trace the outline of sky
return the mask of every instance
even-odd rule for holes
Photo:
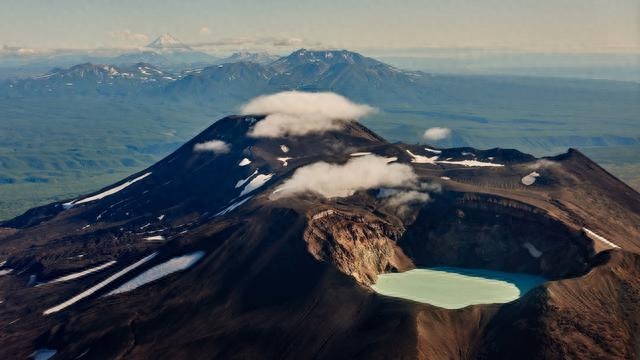
[[[231,47],[283,52],[292,48],[347,48],[357,50],[372,50],[405,51],[409,49],[437,48],[454,49],[465,48],[544,52],[595,53],[640,51],[640,0],[338,0],[307,1],[293,0],[217,0],[213,1],[195,0],[56,0],[0,0],[2,4],[0,14],[0,45],[33,49],[78,49],[140,47],[163,33],[170,33],[184,42],[211,52],[222,51]]]

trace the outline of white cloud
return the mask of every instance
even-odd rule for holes
[[[277,113],[268,116],[263,120],[257,123],[253,129],[249,134],[252,137],[264,137],[275,138],[289,135],[294,136],[300,136],[312,133],[322,133],[328,131],[341,129],[342,125],[340,120],[314,115],[301,116]]]
[[[115,31],[110,33],[110,36],[113,38],[130,42],[145,42],[149,41],[149,36],[145,34],[132,32],[131,30],[125,30],[121,31]]]
[[[0,49],[0,55],[25,56],[29,55],[33,55],[41,53],[43,53],[44,52],[36,49],[21,47],[17,47],[5,45]]]
[[[385,205],[392,207],[397,207],[409,204],[425,203],[430,200],[429,194],[413,190],[384,189],[382,189],[378,196],[381,197],[386,198]]]
[[[288,46],[300,46],[304,45],[305,41],[303,39],[299,38],[286,38],[284,39],[272,39],[273,46],[283,46],[287,47]]]
[[[230,145],[223,141],[217,140],[213,140],[202,143],[198,143],[194,145],[194,150],[199,152],[204,151],[208,151],[213,152],[217,154],[222,154],[230,152]]]
[[[241,108],[242,114],[268,115],[265,119],[257,123],[249,135],[255,137],[280,137],[288,135],[304,135],[312,133],[319,133],[339,129],[343,121],[353,121],[376,110],[368,105],[354,103],[340,95],[329,92],[310,93],[297,91],[288,91],[269,95],[261,96],[252,100]]]
[[[423,136],[424,139],[430,141],[435,141],[442,140],[448,138],[451,134],[451,130],[447,128],[439,127],[434,127],[426,130]]]
[[[546,159],[538,159],[533,163],[528,166],[530,169],[535,170],[550,168],[552,167],[559,166],[560,164],[556,162]]]
[[[412,213],[412,207],[414,210],[416,205],[420,205],[429,202],[431,198],[428,192],[440,193],[442,188],[438,183],[422,183],[415,189],[402,189],[384,188],[379,191],[377,197],[383,199],[383,205],[388,208],[393,210],[399,216],[404,217]]]
[[[223,38],[210,41],[190,43],[188,45],[194,48],[217,50],[222,50],[229,47],[231,47],[235,52],[239,47],[245,50],[272,49],[276,49],[280,50],[287,49],[292,49],[302,47],[309,47],[314,48],[323,47],[322,43],[315,41],[310,41],[297,37],[235,37],[233,38]]]
[[[210,28],[206,26],[202,26],[199,30],[199,33],[202,35],[209,35],[211,32]]]
[[[417,176],[409,165],[396,163],[389,164],[387,158],[371,155],[353,158],[343,165],[319,162],[297,169],[293,176],[282,184],[271,197],[278,198],[292,196],[303,193],[310,192],[327,198],[342,197],[350,196],[357,191],[382,187],[407,187],[412,188],[417,186]]]

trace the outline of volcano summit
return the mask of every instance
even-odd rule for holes
[[[0,358],[46,356],[56,359],[146,359],[150,358],[223,359],[473,359],[638,358],[640,346],[640,195],[576,150],[541,159],[510,149],[439,148],[388,142],[355,120],[375,110],[333,94],[308,94],[292,92],[259,98],[243,107],[244,115],[222,118],[160,162],[96,193],[35,208],[0,225]],[[461,276],[481,272],[531,275],[540,278],[515,299],[451,309],[374,292],[382,276],[432,268],[456,269]]]

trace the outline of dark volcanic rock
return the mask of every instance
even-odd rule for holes
[[[342,130],[316,135],[276,139],[252,138],[245,135],[260,116],[223,118],[159,163],[114,185],[84,197],[34,209],[0,226],[0,269],[7,275],[0,275],[0,358],[27,358],[35,349],[56,349],[58,359],[167,358],[395,359],[638,358],[640,325],[640,195],[575,150],[556,158],[538,159],[514,150],[441,149],[441,157],[451,163],[416,162],[413,156],[434,157],[434,153],[422,147],[389,143],[356,122],[345,122]],[[369,287],[380,273],[435,265],[469,267],[539,274],[552,279],[510,304],[475,305],[455,311],[375,294]],[[317,162],[346,163],[354,152],[369,152],[412,166],[424,187],[431,189],[429,202],[400,209],[387,205],[374,188],[342,198],[326,199],[310,194],[281,199],[270,198],[275,188],[302,166]],[[167,275],[128,292],[107,296],[109,292],[149,270],[198,251],[205,255],[190,268]],[[194,145],[214,140],[225,141],[230,147],[229,153],[195,152]],[[462,161],[498,162],[502,167],[468,167]],[[532,185],[523,185],[522,178],[534,171],[540,175]],[[261,176],[252,192],[245,185]],[[327,56],[325,72],[335,66]]]

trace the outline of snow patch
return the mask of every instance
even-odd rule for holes
[[[526,242],[521,246],[523,247],[526,249],[527,249],[531,256],[535,258],[539,258],[543,253],[532,244],[530,242]]]
[[[255,170],[250,176],[244,179],[240,180],[236,183],[235,188],[238,188],[242,186],[247,182],[254,176],[258,173],[258,170]]]
[[[439,156],[427,157],[428,156],[417,155],[413,153],[409,150],[405,150],[412,158],[411,162],[414,163],[439,164],[461,165],[468,167],[502,167],[505,165],[495,163],[485,162],[474,160],[462,160],[456,161],[450,159],[452,158],[447,158],[447,160],[438,160]],[[468,155],[472,155],[474,154],[468,153],[463,153]]]
[[[13,270],[14,269],[3,269],[1,270],[0,271],[0,276],[6,275],[10,274]]]
[[[620,249],[620,246],[619,246],[603,237],[588,229],[583,227],[582,229],[587,236],[591,239],[595,241],[599,241],[613,248]]]
[[[142,265],[150,260],[157,255],[157,252],[154,252],[135,263],[117,272],[106,279],[86,290],[64,302],[56,306],[50,308],[44,311],[42,315],[48,315],[62,310],[68,307],[85,298],[90,296],[124,275],[134,269]]]
[[[535,171],[525,176],[521,179],[522,184],[526,185],[524,186],[529,186],[534,184],[536,182],[536,178],[542,175]]]
[[[165,241],[165,237],[161,235],[157,235],[155,236],[145,237],[145,241]]]
[[[50,281],[42,285],[64,282],[74,280],[99,271],[114,265],[117,261],[110,261],[98,266],[97,266],[78,272],[63,276]]]
[[[409,150],[405,151],[412,157],[411,162],[414,163],[422,163],[435,164],[437,159],[438,159],[438,156],[430,157],[423,156],[414,154]]]
[[[246,158],[242,159],[238,165],[242,167],[243,166],[245,166],[251,164],[251,160],[247,159],[249,158]]]
[[[288,153],[290,149],[285,145],[280,145],[280,148],[283,153]]]
[[[431,148],[425,147],[424,149],[429,152],[436,154],[440,154],[443,152],[440,150],[433,149]]]
[[[251,199],[254,196],[250,196],[229,206],[215,215],[215,216],[219,216],[224,215],[232,211],[236,208],[242,205]]]
[[[156,218],[160,221],[162,221],[165,217],[165,215],[163,214],[159,216]]]
[[[274,174],[259,174],[249,182],[245,187],[239,196],[241,196],[240,197],[257,189],[261,187],[272,178]]]
[[[142,273],[109,293],[106,296],[118,294],[130,291],[166,276],[176,272],[184,270],[192,266],[203,257],[205,253],[202,251],[198,251],[193,253],[176,257],[169,260],[161,264],[155,266]]]
[[[102,199],[108,196],[115,194],[124,189],[132,184],[141,180],[152,174],[152,172],[148,172],[132,180],[127,181],[120,185],[93,196],[77,201],[76,200],[63,204],[64,209],[68,209],[76,205],[93,201]]]
[[[372,153],[370,152],[357,152],[350,154],[351,157],[355,157],[368,155],[372,155]]]
[[[277,160],[282,162],[283,163],[282,166],[285,167],[288,165],[288,160],[294,159],[291,157],[280,157],[278,158],[277,159]]]
[[[438,161],[435,163],[443,164],[460,165],[468,167],[504,167],[504,165],[495,163],[485,162],[474,160],[451,161],[450,161],[447,160],[443,161]]]
[[[451,180],[451,178],[446,176],[441,176],[440,178],[444,180]]]

